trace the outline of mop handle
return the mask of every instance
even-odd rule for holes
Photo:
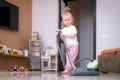
[[[65,70],[65,62],[63,61],[65,61],[63,57],[62,52],[59,46],[59,34],[61,34],[61,30],[59,28],[57,31],[56,29],[57,35],[56,34],[57,41],[56,39],[57,47],[58,51],[63,65],[63,66]]]
[[[67,54],[72,67],[74,68],[72,69],[76,69],[76,67],[73,61],[72,57],[70,53],[70,51],[67,47],[66,40],[65,41],[65,36],[61,36],[62,39],[66,49],[66,52]]]

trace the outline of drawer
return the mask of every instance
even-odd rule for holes
[[[32,67],[33,66],[40,66],[40,63],[30,63]]]
[[[33,52],[40,52],[40,47],[32,47],[29,49]]]
[[[31,66],[31,69],[41,69],[40,66]]]
[[[31,52],[30,55],[31,57],[35,57],[40,58],[40,52]]]
[[[33,47],[40,47],[40,41],[31,41],[30,46]]]
[[[40,58],[31,58],[30,61],[33,62],[40,62]]]

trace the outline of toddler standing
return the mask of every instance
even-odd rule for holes
[[[68,48],[72,57],[72,59],[74,62],[78,53],[78,45],[77,36],[77,32],[76,28],[73,24],[73,19],[74,19],[70,11],[70,8],[69,7],[65,7],[62,13],[61,12],[62,21],[65,27],[62,29],[62,33],[61,33],[60,37],[64,36],[67,48]],[[66,74],[70,72],[72,70],[72,66],[71,65],[68,57],[66,53],[66,63],[65,70],[60,73],[65,74]]]

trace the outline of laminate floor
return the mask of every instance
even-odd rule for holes
[[[120,80],[120,73],[110,73],[106,74],[100,73],[100,75],[98,76],[75,76],[63,75],[59,72],[54,72],[44,71],[46,72],[38,71],[29,71],[27,72],[0,72],[0,80]]]

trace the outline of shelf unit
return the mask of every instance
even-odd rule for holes
[[[42,72],[43,70],[56,71],[57,73],[57,61],[58,63],[57,58],[57,54],[53,54],[49,55],[45,55],[41,56],[41,66]]]
[[[41,70],[41,55],[42,49],[41,51],[42,45],[41,44],[41,40],[29,40],[29,58],[30,66],[30,70]]]

